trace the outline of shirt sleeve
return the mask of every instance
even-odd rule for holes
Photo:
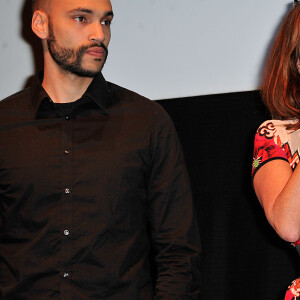
[[[276,127],[271,121],[267,121],[260,126],[257,131],[255,135],[254,146],[253,160],[252,165],[252,179],[258,170],[266,163],[272,160],[277,159],[281,159],[285,160],[289,163],[288,159],[286,145],[282,145],[280,137],[276,132]]]
[[[163,300],[198,299],[200,291],[199,260],[200,248],[199,231],[195,213],[189,180],[180,144],[173,125],[168,115],[161,109],[156,116],[155,124],[153,128],[151,144],[151,153],[152,161],[150,175],[149,173],[148,191],[150,211],[150,220],[153,246],[155,253],[155,260],[157,267],[156,296],[155,300]]]

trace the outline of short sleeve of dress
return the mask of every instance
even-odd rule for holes
[[[256,173],[263,165],[271,160],[278,159],[287,160],[285,161],[289,162],[287,153],[289,149],[287,148],[288,144],[283,144],[278,130],[274,122],[270,121],[266,121],[259,127],[257,131],[255,136],[254,147],[253,161],[252,166],[252,177],[253,179]]]

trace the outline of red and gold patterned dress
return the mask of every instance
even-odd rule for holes
[[[275,159],[281,159],[288,162],[293,170],[294,170],[299,162],[300,142],[300,130],[287,130],[285,125],[294,124],[298,121],[296,120],[267,120],[258,129],[255,136],[254,151],[252,167],[252,178],[254,177],[258,169],[266,163]],[[288,288],[284,300],[293,300],[300,299],[300,278],[298,278],[292,282]],[[300,255],[300,240],[293,244],[297,249]]]

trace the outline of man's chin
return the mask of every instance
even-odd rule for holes
[[[101,74],[101,70],[97,71],[93,71],[87,70],[86,71],[73,73],[76,75],[80,77],[85,77],[92,78],[96,77],[100,72]]]
[[[65,72],[76,75],[80,77],[86,77],[93,78],[98,75],[102,71],[102,67],[100,68],[92,69],[76,68],[72,68],[68,67],[70,68],[63,68]]]
[[[76,69],[78,70],[74,70],[75,72],[73,73],[81,77],[94,77],[98,75],[102,70],[104,66],[104,63],[102,61],[98,61],[98,66],[89,67],[81,68]]]

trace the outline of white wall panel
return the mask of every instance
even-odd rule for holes
[[[109,80],[133,90],[153,99],[159,99],[250,90],[256,89],[259,84],[261,68],[265,55],[275,31],[287,10],[293,2],[285,0],[255,0],[247,1],[229,0],[223,1],[201,0],[112,0],[115,15],[115,19],[112,26],[112,38],[108,60],[104,69],[104,75]],[[23,88],[28,77],[33,74],[35,69],[32,50],[21,34],[22,23],[21,18],[24,0],[0,0],[2,8],[0,12],[0,65],[1,69],[0,92],[1,99]]]

